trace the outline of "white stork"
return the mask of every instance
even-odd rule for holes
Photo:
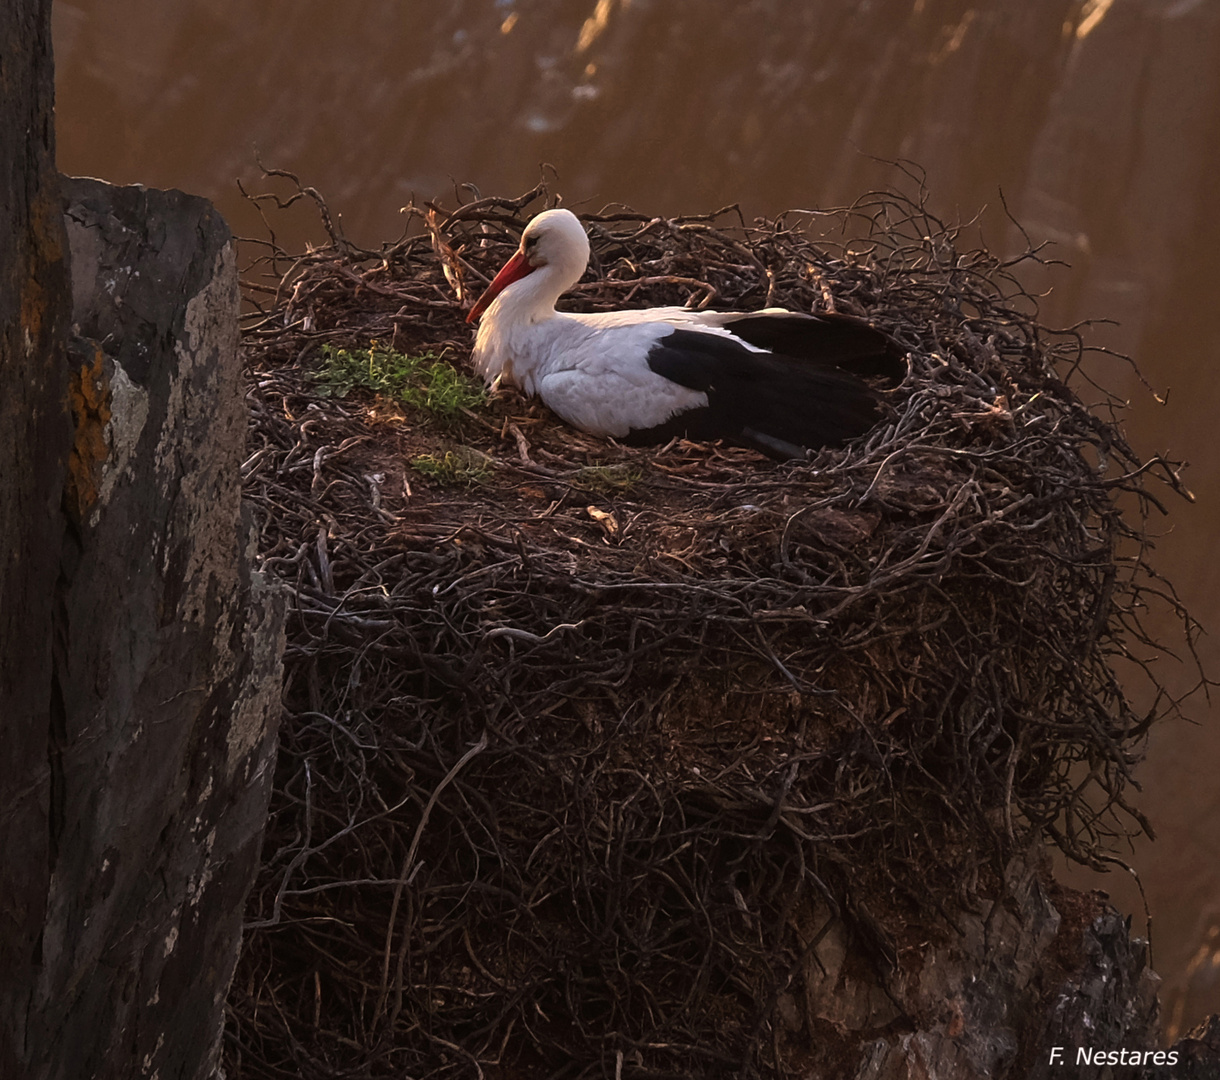
[[[582,278],[591,251],[584,228],[570,210],[554,209],[540,213],[525,227],[519,248],[469,312],[467,323],[480,318],[472,362],[489,384],[498,380],[518,386],[527,396],[536,395],[562,419],[583,431],[636,445],[663,442],[677,435],[699,440],[727,439],[778,457],[804,456],[804,449],[838,445],[869,430],[879,420],[878,395],[857,376],[881,375],[899,381],[907,371],[902,351],[890,338],[861,320],[845,315],[807,315],[774,308],[752,313],[698,311],[669,307],[592,314],[556,312],[555,301]]]

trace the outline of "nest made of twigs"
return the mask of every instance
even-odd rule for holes
[[[618,209],[585,216],[595,257],[570,306],[586,310],[671,303],[845,311],[871,319],[910,351],[911,375],[887,397],[888,418],[855,444],[781,465],[732,447],[685,444],[630,450],[576,433],[511,392],[444,428],[382,400],[322,398],[308,376],[321,344],[433,349],[464,365],[471,342],[463,311],[507,256],[547,192],[471,202],[455,211],[408,207],[413,230],[378,253],[357,249],[336,232],[317,192],[297,188],[322,208],[330,242],[294,259],[269,243],[244,339],[252,426],[245,492],[259,512],[261,561],[292,590],[281,750],[265,853],[231,1005],[231,1061],[253,1076],[620,1076],[784,1074],[784,1045],[772,1022],[777,999],[828,920],[842,920],[878,968],[917,962],[907,921],[933,923],[993,884],[1006,858],[1047,836],[1073,858],[1098,866],[1141,817],[1126,795],[1143,735],[1172,700],[1138,714],[1114,667],[1146,643],[1145,609],[1177,601],[1148,568],[1144,516],[1159,505],[1152,485],[1182,491],[1171,463],[1136,458],[1113,420],[1085,408],[1067,383],[1087,350],[1079,334],[1049,332],[1015,274],[1038,250],[1009,259],[970,249],[918,199],[877,193],[842,211],[747,225],[733,211],[665,220]],[[424,449],[475,455],[483,482],[444,487],[407,464]]]

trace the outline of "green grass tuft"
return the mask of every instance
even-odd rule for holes
[[[570,482],[577,487],[606,495],[623,494],[631,491],[644,476],[639,468],[625,464],[606,465],[588,466],[581,468],[569,477]]]
[[[394,350],[380,348],[374,343],[368,350],[354,351],[323,344],[320,353],[320,367],[310,375],[320,396],[344,398],[354,389],[364,389],[423,411],[446,423],[456,420],[464,409],[474,409],[485,401],[486,393],[481,383],[459,372],[451,365],[429,352],[414,356],[408,356]]]
[[[488,458],[473,449],[463,447],[450,451],[446,451],[443,455],[425,454],[410,459],[410,466],[429,479],[445,485],[463,485],[470,486],[487,482],[493,474]]]

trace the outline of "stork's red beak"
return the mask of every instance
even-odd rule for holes
[[[467,315],[466,322],[471,323],[476,321],[502,290],[514,282],[526,276],[537,268],[530,264],[522,252],[518,250],[501,269]]]

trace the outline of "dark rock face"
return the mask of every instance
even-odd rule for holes
[[[4,155],[0,292],[0,454],[0,507],[7,546],[0,585],[0,717],[5,745],[0,774],[0,1075],[43,1078],[202,1077],[212,1074],[219,1048],[223,1003],[239,948],[242,908],[260,853],[279,714],[283,600],[249,568],[251,529],[238,489],[246,425],[237,352],[237,283],[232,236],[208,202],[187,195],[58,178],[53,169],[50,66],[46,3],[18,3],[0,18],[3,41],[22,35],[39,45],[29,73],[7,65],[0,135],[23,153]],[[25,48],[4,51],[24,62]]]
[[[51,872],[39,975],[31,1009],[30,1063],[36,1076],[196,1076],[208,1074],[218,1045],[222,1006],[239,944],[242,904],[258,860],[273,760],[280,674],[282,603],[247,567],[248,522],[242,518],[238,485],[245,427],[237,354],[237,283],[231,234],[208,202],[186,195],[70,179],[66,184],[76,330],[72,401],[77,426],[64,505],[70,521],[56,594],[53,691],[48,787]]]
[[[806,1028],[813,1043],[842,1040],[841,1075],[864,1080],[903,1080],[916,1075],[951,1080],[982,1080],[987,1077],[1053,1077],[1063,1073],[1063,1061],[1074,1061],[1079,1048],[1144,1050],[1156,1046],[1157,978],[1147,967],[1145,942],[1131,938],[1125,920],[1096,895],[1048,889],[1038,850],[1009,863],[1001,895],[953,913],[954,934],[910,951],[905,961],[881,979],[876,964],[860,963],[860,949],[835,921],[809,951],[803,974]],[[1058,1068],[1049,1067],[1054,1047],[1059,1047]],[[806,925],[816,926],[825,913],[817,913]],[[801,1017],[795,1013],[790,1028],[799,1030]]]
[[[48,865],[46,749],[51,703],[51,634],[52,604],[64,525],[59,510],[69,439],[65,342],[70,307],[65,254],[66,241],[54,155],[49,0],[9,0],[0,9],[0,241],[0,583],[0,859],[0,1077],[21,1076],[21,1038],[29,1008],[29,989],[36,974],[36,950],[44,919]]]
[[[1213,1014],[1176,1043],[1174,1048],[1178,1053],[1176,1071],[1172,1073],[1178,1080],[1216,1080],[1220,1075],[1220,1015]]]

